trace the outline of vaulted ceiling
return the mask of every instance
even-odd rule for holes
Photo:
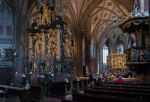
[[[94,37],[95,40],[99,40],[100,37],[106,30],[112,26],[113,26],[114,22],[117,23],[121,22],[124,19],[128,16],[131,11],[133,7],[133,4],[134,0],[97,0],[63,0],[64,12],[65,17],[72,26],[73,27],[80,27],[80,30],[84,30],[83,29],[91,36]]]

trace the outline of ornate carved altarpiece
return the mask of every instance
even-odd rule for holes
[[[62,20],[60,15],[55,15],[57,14],[54,7],[50,7],[46,4],[41,8],[41,12],[38,11],[31,15],[29,21],[30,22],[29,24],[30,28],[26,30],[28,31],[28,33],[27,40],[28,38],[27,55],[26,53],[28,62],[27,60],[28,65],[27,72],[29,72],[31,71],[35,73],[43,74],[52,73],[56,75],[60,74],[59,75],[59,78],[63,78],[63,75],[71,75],[73,66],[73,46],[73,35]]]

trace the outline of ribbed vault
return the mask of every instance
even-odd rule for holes
[[[92,21],[94,24],[95,25],[102,19],[103,19],[105,15],[108,14],[106,18],[108,18],[108,16],[112,16],[113,19],[115,19],[114,16],[117,16],[123,18],[120,16],[126,16],[128,15],[128,11],[131,11],[132,9],[133,0],[126,0],[122,2],[122,0],[63,0],[64,14],[66,19],[71,22],[68,23],[71,23],[73,27],[75,26],[79,27],[80,24],[80,27],[85,29],[85,26],[89,24],[86,23],[91,23],[91,18],[96,20],[92,20]],[[95,26],[94,27],[93,24],[91,30],[93,30]],[[102,13],[105,12],[105,14]],[[109,19],[111,19],[110,17]],[[97,23],[95,23],[96,21]]]

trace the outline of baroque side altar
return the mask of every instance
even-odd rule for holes
[[[26,47],[27,68],[27,72],[37,73],[40,75],[42,75],[50,73],[60,77],[60,78],[64,78],[61,76],[67,75],[71,75],[73,70],[73,61],[74,51],[73,36],[69,29],[68,29],[66,25],[62,24],[63,21],[62,20],[59,15],[55,15],[56,13],[54,9],[52,8],[48,9],[50,8],[46,5],[45,4],[42,8],[42,13],[40,13],[38,12],[32,15],[29,21],[30,23],[28,24],[32,27],[27,31],[29,32],[27,38],[26,44],[27,48]]]

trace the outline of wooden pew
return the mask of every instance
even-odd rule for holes
[[[84,94],[78,93],[75,95],[75,100],[83,102],[99,102],[95,100],[99,99],[97,100],[101,101],[110,102],[110,101],[115,102],[138,102],[136,101],[145,102],[149,102],[150,98],[150,87],[148,85],[142,86],[144,85],[123,85],[111,84],[107,84],[109,85],[98,86],[87,89],[84,90]],[[87,100],[90,99],[89,101]]]
[[[129,83],[123,84],[119,84],[111,83],[107,83],[105,84],[104,85],[104,86],[111,87],[117,87],[130,88],[140,88],[145,89],[149,88],[150,90],[150,85],[148,84],[127,84]]]
[[[31,102],[42,102],[42,88],[39,86],[31,86],[30,94],[30,98]]]
[[[4,90],[5,91],[5,97],[8,98],[6,96],[18,96],[20,98],[21,102],[30,102],[30,98],[29,94],[30,92],[30,88],[26,89],[25,87],[11,86],[5,85],[0,85],[0,90]]]
[[[133,88],[120,87],[107,87],[95,86],[97,87],[93,87],[93,89],[103,90],[106,89],[104,90],[108,90],[112,91],[110,90],[120,91],[124,91],[127,92],[125,91],[130,92],[137,92],[150,93],[150,88],[144,89],[146,88],[137,88],[131,87]]]
[[[143,100],[149,100],[150,98],[150,94],[149,93],[139,92],[133,92],[135,91],[131,92],[126,91],[122,90],[124,91],[109,90],[101,89],[102,90],[92,89],[88,89],[83,92],[88,93],[95,95],[93,94],[98,95],[110,95],[111,97],[111,95],[120,97],[131,98],[136,98],[142,101]]]
[[[111,95],[107,96],[109,95],[104,95],[96,94],[98,95],[86,93],[83,94],[79,93],[77,94],[76,95],[77,99],[75,99],[75,101],[82,102],[138,102],[138,100],[136,99],[131,98],[129,99],[130,98],[119,97]]]
[[[11,82],[13,76],[11,75],[13,75],[13,71],[12,68],[0,68],[0,84],[2,84],[9,85]]]
[[[65,81],[60,81],[58,82],[53,82],[51,83],[50,92],[51,90],[50,94],[51,92],[50,96],[55,97],[59,96],[57,97],[63,97],[68,94],[71,94],[72,83],[70,82],[66,83]]]

